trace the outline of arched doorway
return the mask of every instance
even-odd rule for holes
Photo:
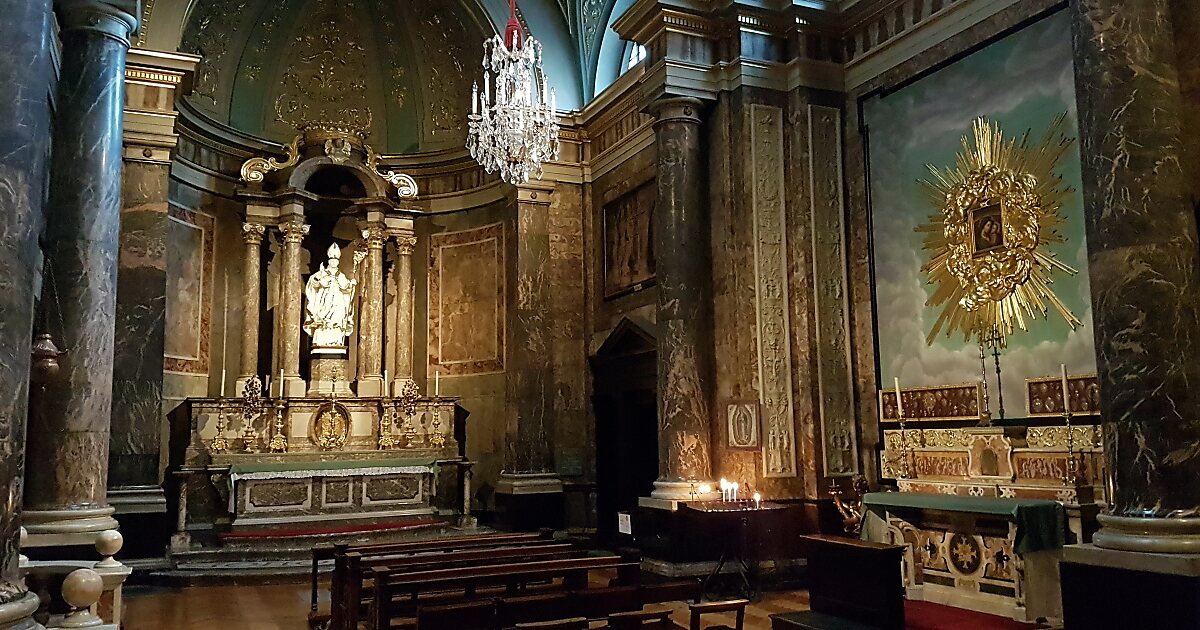
[[[591,360],[594,379],[593,396],[596,424],[597,509],[599,535],[602,541],[611,542],[617,538],[617,512],[630,511],[637,507],[638,498],[649,495],[658,473],[657,452],[658,448],[656,376],[656,340],[652,325],[625,318],[615,328]]]

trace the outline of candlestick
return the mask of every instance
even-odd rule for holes
[[[896,398],[897,409],[897,413],[898,417],[903,417],[903,411],[901,393],[898,377],[894,377],[894,386]]]
[[[1069,389],[1067,373],[1065,364],[1060,364],[1061,374],[1061,381],[1063,400],[1063,409],[1064,413],[1069,412]]]

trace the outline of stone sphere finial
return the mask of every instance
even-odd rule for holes
[[[118,530],[106,530],[99,533],[95,541],[95,547],[97,551],[103,558],[96,566],[99,567],[112,567],[123,566],[120,562],[113,557],[120,551],[123,546],[123,536]]]
[[[62,597],[72,608],[72,612],[61,622],[60,627],[67,628],[83,628],[99,626],[104,623],[98,616],[91,612],[90,608],[97,603],[103,594],[104,586],[102,577],[92,569],[82,568],[74,571],[67,576],[62,585]]]

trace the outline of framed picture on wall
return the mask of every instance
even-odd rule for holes
[[[754,400],[746,401],[730,401],[727,406],[727,448],[734,448],[757,449],[760,443],[759,436],[759,402]]]
[[[651,180],[605,205],[602,212],[603,230],[603,293],[606,300],[643,289],[653,284],[655,276],[655,262],[653,246],[653,225],[652,218],[656,201],[655,181]]]

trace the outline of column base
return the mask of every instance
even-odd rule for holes
[[[564,525],[564,511],[563,484],[555,473],[502,473],[496,485],[495,499],[497,516],[497,524],[504,528],[516,531],[535,531],[541,529],[561,529]]]
[[[101,532],[119,529],[119,523],[112,517],[116,510],[111,505],[97,508],[53,510],[26,510],[23,514],[23,523],[29,535],[26,547],[34,547],[92,545]]]
[[[1200,554],[1200,518],[1154,518],[1128,517],[1100,514],[1096,517],[1102,528],[1094,534],[1092,540],[1096,547],[1113,550],[1168,554]]]
[[[1060,567],[1064,622],[1066,628],[1086,628],[1090,630],[1124,630],[1130,628],[1177,628],[1200,627],[1200,553],[1152,553],[1104,549],[1093,544],[1064,546]],[[1095,598],[1106,593],[1118,593],[1119,597],[1100,605]]]
[[[360,397],[380,397],[383,393],[383,379],[381,375],[374,376],[368,375],[369,376],[360,377],[357,382],[357,395]]]
[[[672,481],[656,480],[650,496],[639,498],[639,506],[672,511],[677,510],[680,503],[690,501],[704,501],[720,499],[720,492],[715,489],[717,484],[710,481]],[[706,484],[710,492],[700,492]]]
[[[167,503],[163,487],[155,485],[156,486],[126,486],[107,489],[107,500],[117,514],[146,513],[165,513],[167,509]]]
[[[37,623],[31,616],[39,609],[40,602],[36,593],[26,592],[21,598],[6,604],[0,604],[0,630],[44,630],[43,626]]]
[[[306,397],[308,384],[301,378],[297,376],[295,377],[284,377],[284,383],[283,394],[285,398],[297,398]]]

